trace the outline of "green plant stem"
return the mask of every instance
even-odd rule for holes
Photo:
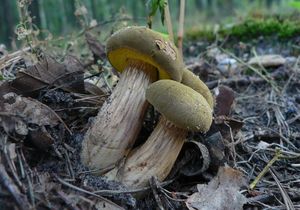
[[[275,155],[268,163],[260,173],[249,186],[249,189],[252,190],[254,189],[257,184],[262,178],[269,170],[272,165],[278,160],[282,157],[281,150],[278,148],[276,148],[275,153]]]

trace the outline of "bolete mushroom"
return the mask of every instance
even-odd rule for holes
[[[86,134],[83,143],[81,157],[83,163],[91,169],[98,171],[98,174],[107,169],[111,168],[129,152],[140,130],[145,112],[148,104],[145,98],[145,93],[146,89],[150,83],[158,79],[169,79],[181,81],[182,75],[183,61],[176,48],[166,37],[159,33],[145,27],[127,27],[117,32],[111,36],[107,42],[107,57],[113,67],[122,73],[118,83],[114,89],[108,100],[104,103],[93,124]]]
[[[211,108],[212,109],[213,109],[214,103],[214,99],[211,93],[211,92],[205,83],[197,76],[191,71],[189,69],[185,68],[183,71],[182,79],[181,83],[185,85],[190,87],[202,95],[206,100]]]
[[[145,143],[140,147],[132,151],[127,157],[123,166],[110,172],[106,176],[110,179],[115,179],[121,182],[129,188],[140,188],[148,185],[148,181],[152,176],[156,176],[161,181],[167,177],[181,149],[187,135],[188,131],[197,131],[204,132],[208,131],[212,122],[212,110],[206,99],[202,95],[191,88],[175,81],[169,80],[160,80],[150,85],[146,92],[146,98],[162,115],[156,127]]]

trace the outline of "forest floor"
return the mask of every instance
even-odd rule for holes
[[[209,87],[216,98],[214,125],[206,135],[191,132],[169,176],[163,183],[153,182],[149,188],[139,189],[147,194],[143,199],[135,199],[134,194],[119,183],[92,175],[80,162],[81,141],[93,118],[105,100],[110,94],[118,77],[106,60],[103,43],[98,42],[92,35],[85,36],[91,55],[89,60],[70,56],[60,57],[60,62],[44,52],[39,52],[38,61],[32,61],[32,52],[29,48],[9,53],[0,48],[0,69],[2,76],[0,83],[0,165],[0,209],[170,209],[200,209],[200,199],[194,196],[201,188],[196,184],[206,184],[215,178],[219,167],[226,165],[242,172],[244,179],[242,184],[234,180],[231,184],[238,185],[237,190],[248,200],[243,209],[300,209],[300,89],[299,36],[285,41],[274,36],[260,37],[241,42],[236,38],[230,38],[219,41],[191,41],[184,44],[184,59],[187,67],[202,79]],[[158,114],[149,109],[139,136],[137,144],[144,142],[155,126]],[[224,209],[231,198],[225,198]],[[205,151],[209,151],[209,158],[204,155]],[[263,55],[273,55],[271,58]],[[206,204],[206,209],[212,206]]]

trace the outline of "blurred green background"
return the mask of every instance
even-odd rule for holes
[[[92,24],[121,19],[125,19],[131,23],[128,24],[135,24],[146,25],[146,18],[148,13],[146,4],[148,0],[33,0],[29,8],[34,25],[44,33],[49,33],[55,36],[64,35],[75,31],[81,29],[80,21],[74,14],[82,5],[86,10],[79,10],[85,13],[86,22]],[[208,27],[214,26],[217,24],[232,24],[241,21],[249,15],[262,15],[285,14],[291,14],[300,8],[300,2],[296,0],[186,0],[186,10],[185,29]],[[5,43],[8,47],[16,41],[15,27],[20,21],[20,4],[30,0],[0,0],[0,43]],[[169,0],[169,4],[175,30],[177,27],[180,0]],[[163,29],[158,14],[154,21],[154,28]]]

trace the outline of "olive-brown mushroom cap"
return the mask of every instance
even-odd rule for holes
[[[163,115],[171,122],[177,126],[181,128],[187,129],[193,131],[207,132],[211,126],[212,120],[212,110],[206,100],[202,95],[191,88],[175,81],[169,80],[159,80],[159,81],[152,83],[148,88],[146,92],[146,97],[150,104],[151,104]]]
[[[107,55],[110,62],[114,68],[121,72],[125,69],[130,59],[141,60],[154,66],[157,68],[158,72],[159,79],[170,79],[178,81],[181,81],[182,77],[183,61],[176,47],[169,39],[158,32],[157,32],[145,27],[133,26],[122,29],[115,33],[108,39],[106,47]]]
[[[211,109],[213,109],[214,104],[214,100],[212,95],[209,89],[205,83],[191,71],[185,68],[183,71],[183,74],[181,83],[193,89],[202,95],[207,101]]]

